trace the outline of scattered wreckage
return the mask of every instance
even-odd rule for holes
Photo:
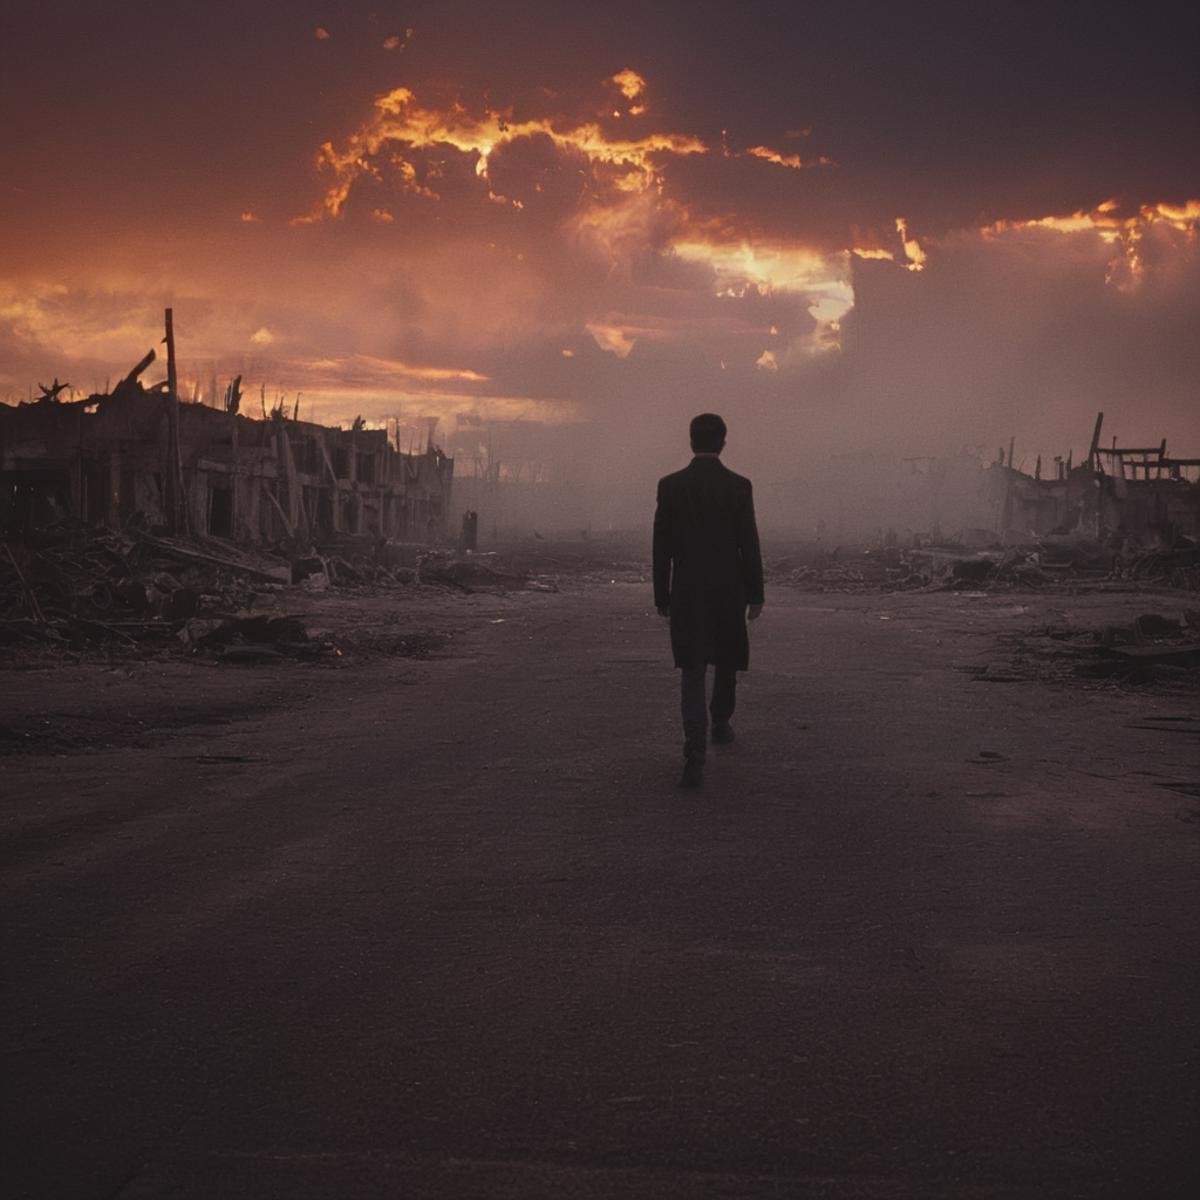
[[[0,656],[12,658],[32,650],[175,653],[199,654],[229,662],[265,662],[281,659],[313,660],[342,654],[343,644],[359,649],[353,638],[312,637],[301,615],[284,608],[331,589],[381,591],[420,587],[460,593],[558,589],[553,580],[535,576],[491,554],[459,556],[422,545],[357,546],[342,541],[334,552],[310,546],[296,556],[246,550],[221,539],[170,536],[134,528],[114,530],[65,519],[20,540],[0,542]],[[422,657],[445,642],[439,635],[391,632],[368,647],[413,657]]]
[[[1156,685],[1194,690],[1200,682],[1200,609],[1186,608],[1176,612],[1145,612],[1123,622],[1076,626],[1058,621],[1025,631],[1002,634],[999,640],[1011,653],[1010,661],[1003,664],[992,663],[965,668],[978,683],[1001,683],[1086,681],[1100,685]]]
[[[851,547],[808,555],[810,561],[798,564],[797,557],[777,559],[768,564],[768,574],[773,582],[817,592],[918,590],[939,591],[1004,588],[1139,586],[1200,590],[1200,546],[1141,548],[1113,551],[1087,539],[1049,536],[1029,545],[970,550],[962,543],[949,542],[912,549]]]

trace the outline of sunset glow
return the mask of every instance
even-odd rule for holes
[[[597,453],[616,453],[620,430],[704,403],[842,443],[850,430],[917,451],[930,438],[945,450],[1006,437],[1014,424],[1064,443],[1098,406],[1153,414],[1155,428],[1189,409],[1187,316],[1198,308],[1200,177],[1188,176],[1166,125],[1116,155],[1113,119],[1095,124],[1098,151],[1072,172],[1044,169],[1084,137],[1079,127],[1057,130],[1044,107],[1005,158],[989,158],[985,135],[941,142],[924,114],[864,68],[813,51],[800,68],[734,62],[724,28],[713,26],[694,65],[674,34],[639,33],[600,19],[548,15],[560,30],[588,25],[565,60],[490,19],[390,24],[353,6],[300,19],[281,51],[253,35],[198,93],[178,93],[194,145],[157,120],[140,93],[90,131],[73,90],[45,98],[75,117],[27,115],[0,233],[0,390],[12,402],[28,398],[36,379],[68,378],[77,389],[101,388],[162,340],[162,308],[174,306],[182,369],[203,399],[240,372],[250,387],[302,395],[328,420],[450,418],[466,404],[485,419],[598,424],[613,432]],[[61,157],[57,189],[29,191],[50,156]],[[208,27],[185,23],[191,41],[215,54]],[[1130,87],[1120,97],[1130,113],[1153,108]],[[950,97],[937,110],[946,121],[967,101]],[[969,103],[992,113],[993,96],[981,89]],[[137,184],[114,164],[138,161]],[[1108,77],[1105,111],[1116,111]]]
[[[661,157],[706,154],[709,148],[696,137],[673,133],[649,133],[636,138],[610,136],[595,122],[561,126],[548,117],[514,122],[508,115],[492,111],[474,115],[457,102],[444,109],[423,106],[412,91],[401,86],[375,99],[373,118],[338,145],[326,141],[315,158],[321,173],[332,178],[319,205],[295,219],[305,225],[323,217],[340,218],[356,181],[365,178],[433,199],[442,197],[436,182],[443,172],[436,156],[454,153],[465,157],[477,178],[490,183],[489,162],[495,151],[525,140],[544,139],[560,153],[574,153],[594,172],[593,185],[638,191],[654,186],[659,179],[657,162]],[[640,95],[642,83],[632,72],[622,72],[620,85],[623,95]]]
[[[1123,289],[1135,288],[1144,278],[1147,267],[1141,246],[1147,234],[1159,230],[1184,236],[1178,248],[1194,253],[1200,218],[1200,201],[1190,200],[1181,205],[1147,204],[1124,216],[1120,202],[1111,198],[1089,211],[1080,210],[1065,216],[1054,215],[1021,221],[1000,221],[980,231],[987,238],[1029,230],[1045,230],[1064,235],[1092,235],[1113,248],[1106,275],[1107,282]]]
[[[614,75],[612,79],[626,99],[632,101],[637,100],[645,90],[645,80],[633,70],[627,68]]]
[[[815,166],[834,166],[832,159],[822,156],[804,162],[798,154],[784,155],[765,146],[752,146],[745,153],[774,164],[797,170]]]

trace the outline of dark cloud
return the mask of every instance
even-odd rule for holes
[[[546,133],[520,137],[501,143],[489,157],[487,177],[494,192],[510,201],[518,202],[534,222],[558,222],[578,208],[585,197],[596,191],[597,183],[592,165],[580,151],[558,146]]]

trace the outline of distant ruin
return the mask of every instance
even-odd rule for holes
[[[808,466],[799,476],[776,485],[786,504],[766,493],[770,526],[784,533],[789,510],[810,538],[827,545],[890,543],[909,545],[948,541],[975,547],[1032,544],[1051,535],[1102,543],[1112,547],[1177,547],[1200,542],[1200,458],[1171,456],[1165,438],[1152,447],[1098,444],[1103,414],[1097,420],[1090,449],[1076,464],[1070,454],[1050,459],[1019,460],[1012,441],[988,463],[975,448],[953,456],[896,458],[845,452]]]
[[[1001,453],[989,474],[998,532],[1005,541],[1019,540],[1026,535],[1074,534],[1104,541],[1169,547],[1200,540],[1200,481],[1190,477],[1200,470],[1200,458],[1169,457],[1166,438],[1154,447],[1120,447],[1114,438],[1110,447],[1100,447],[1103,413],[1098,414],[1087,459],[1078,466],[1057,459],[1050,477],[1044,479],[1040,457],[1031,476],[1013,467]]]

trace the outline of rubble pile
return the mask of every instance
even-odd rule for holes
[[[889,590],[898,583],[896,565],[900,562],[884,552],[877,554],[871,551],[849,551],[844,558],[841,551],[817,553],[810,562],[798,562],[794,556],[769,561],[765,566],[765,576],[769,582],[816,592],[844,592]]]
[[[417,584],[458,592],[526,590],[558,591],[557,582],[506,563],[493,553],[460,556],[405,544],[292,546],[292,557],[242,550],[225,540],[200,537],[161,537],[133,527],[118,531],[68,518],[0,545],[0,657],[12,661],[38,653],[183,653],[231,663],[265,663],[286,659],[306,661],[357,652],[422,659],[444,647],[445,634],[359,627],[335,618],[337,634],[312,635],[301,614],[284,611],[284,605],[306,597],[310,607],[321,603],[316,593],[351,591],[366,597]]]
[[[914,549],[887,548],[846,551],[819,555],[814,562],[798,565],[788,558],[768,564],[767,576],[772,582],[816,592],[858,592],[912,590],[939,591],[969,589],[998,584],[1040,587],[1052,578],[1042,571],[1033,552],[1009,548],[968,553],[963,546],[948,545]]]
[[[1112,571],[1112,578],[1155,584],[1200,592],[1200,547],[1189,546],[1166,549],[1158,549],[1143,553],[1129,553],[1119,558]]]
[[[313,548],[291,560],[290,582],[303,586],[306,591],[320,592],[330,587],[351,588],[370,586],[389,587],[414,583],[418,575],[414,567],[387,564],[378,560],[378,556],[344,547],[338,552],[326,552]]]
[[[1144,685],[1150,684],[1173,685],[1190,689],[1200,688],[1200,609],[1186,609],[1177,614],[1143,613],[1130,623],[1081,628],[1064,625],[1050,625],[1024,633],[1007,635],[1001,638],[1015,652],[1011,665],[998,669],[991,665],[974,670],[977,681],[1006,683],[1033,680],[1096,680],[1119,684]]]
[[[299,617],[290,615],[253,614],[227,617],[195,617],[186,622],[177,632],[178,638],[198,651],[209,652],[228,662],[258,663],[290,658],[311,661],[334,649],[329,643],[310,639],[306,629]]]
[[[978,552],[968,558],[951,559],[945,566],[939,586],[949,590],[970,584],[974,586],[1013,585],[1021,587],[1042,587],[1058,583],[1121,582],[1200,591],[1200,549],[1189,545],[1151,549],[1140,547],[1113,549],[1093,540],[1061,536],[1042,539],[1034,544]]]
[[[251,616],[255,602],[272,601],[289,580],[289,566],[261,555],[250,556],[223,542],[212,544],[206,539],[165,539],[137,530],[119,532],[69,519],[30,534],[19,543],[5,542],[0,557],[0,646],[10,651],[38,646],[79,651],[91,646],[202,650],[234,659],[245,657],[235,647],[253,645],[299,656],[297,648],[308,640],[296,618]],[[312,655],[313,647],[305,644],[303,655]]]
[[[771,582],[815,592],[843,592],[912,590],[945,591],[1016,588],[1037,589],[1059,585],[1122,583],[1200,590],[1200,547],[1185,544],[1172,548],[1147,549],[1140,547],[1114,549],[1092,539],[1052,534],[1027,545],[996,546],[973,550],[954,541],[911,548],[888,547],[864,549],[840,547],[833,552],[819,552],[806,563],[783,557],[767,564],[766,575]]]
[[[978,551],[968,554],[960,547],[931,547],[926,549],[901,552],[901,586],[941,591],[975,589],[1000,585],[1033,588],[1042,587],[1054,581],[1054,576],[1044,569],[1038,549],[1033,547],[1012,547]]]
[[[551,577],[533,575],[528,570],[516,566],[495,553],[470,553],[461,556],[442,550],[430,550],[420,556],[417,562],[417,578],[420,583],[442,585],[464,592],[521,590],[558,591],[558,586]]]

